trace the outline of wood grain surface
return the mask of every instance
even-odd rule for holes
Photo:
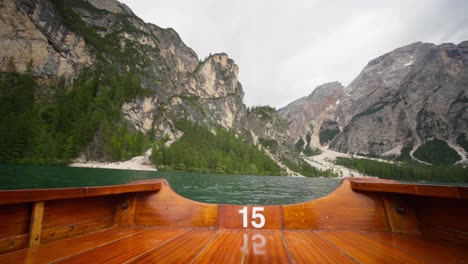
[[[351,257],[360,263],[408,263],[406,264],[415,263],[429,263],[409,252],[402,250],[384,242],[385,241],[374,240],[365,236],[359,235],[355,232],[348,231],[346,232],[338,232],[316,231],[319,235],[332,243],[347,255]]]
[[[284,229],[297,230],[297,229],[308,230],[321,230],[325,229],[330,230],[346,229],[355,230],[389,231],[388,221],[387,221],[382,199],[379,193],[368,193],[364,195],[353,191],[350,187],[350,180],[345,179],[337,189],[327,196],[314,200],[303,203],[283,206],[283,221]]]
[[[468,258],[466,247],[445,242],[427,240],[420,236],[391,234],[387,232],[349,231],[272,231],[250,230],[223,230],[170,228],[140,228],[117,227],[70,238],[6,254],[0,255],[0,263],[48,263],[52,262],[65,263],[225,263],[444,263],[464,263]]]
[[[282,227],[282,217],[281,206],[252,206],[230,205],[219,205],[219,210],[218,229],[252,229],[275,230],[280,230]],[[261,220],[259,217],[255,218],[253,216],[253,208],[263,209],[263,211],[258,210],[255,214],[261,214],[265,219],[265,224],[260,228],[255,228],[252,223],[252,221],[259,224]],[[243,227],[244,215],[238,211],[244,208],[247,208],[245,212],[247,213],[246,221],[247,227]]]
[[[172,190],[167,181],[163,180],[161,190],[155,193],[140,194],[137,198],[137,205],[135,211],[135,225],[150,226],[175,226],[214,228],[217,226],[218,209],[218,204],[207,204],[193,201],[185,198],[179,195]]]
[[[37,202],[33,205],[30,219],[30,225],[28,243],[28,247],[31,247],[40,245],[42,232],[42,228],[44,211],[44,202],[40,201],[42,202]]]
[[[308,232],[300,231],[285,231],[283,234],[287,246],[293,258],[296,263],[354,263],[354,260],[333,244],[319,236],[314,232],[306,231]]]
[[[244,263],[292,263],[289,253],[283,242],[281,232],[273,231],[266,231],[252,230],[249,235],[247,240],[248,246],[245,252]]]
[[[93,249],[129,236],[137,234],[145,230],[144,228],[112,228],[110,229],[103,230],[89,234],[74,237],[46,244],[47,245],[41,245],[38,250],[34,251],[34,254],[27,254],[33,250],[29,249],[19,251],[4,255],[0,255],[0,263],[22,263],[28,260],[37,263],[48,263],[69,257]]]
[[[381,195],[382,196],[386,213],[390,228],[390,231],[394,233],[411,234],[421,234],[419,226],[419,222],[417,218],[416,213],[409,197],[405,195],[399,195],[391,193],[386,193]]]
[[[138,184],[133,183],[121,185],[94,187],[67,188],[45,189],[10,190],[0,191],[0,204],[10,204],[40,201],[57,200],[62,199],[83,197],[102,196],[106,195],[128,193],[158,191],[161,186],[161,180],[153,180]]]
[[[351,181],[351,186],[353,190],[362,191],[382,192],[387,193],[394,193],[409,194],[421,196],[425,196],[445,198],[451,198],[468,199],[468,187],[464,186],[431,185],[427,184],[414,184],[386,181],[382,181],[357,179]]]
[[[190,263],[190,261],[194,260],[206,246],[215,236],[215,232],[211,230],[191,230],[169,241],[163,245],[147,252],[129,261],[129,263]]]
[[[131,259],[139,256],[166,242],[186,233],[190,231],[180,229],[150,229],[129,237],[124,238],[114,242],[95,248],[89,250],[62,260],[57,262],[58,263],[122,263]]]
[[[242,231],[236,230],[227,230],[219,233],[206,247],[201,254],[196,257],[194,263],[208,263],[206,264],[215,263],[241,263],[244,256],[244,252],[247,246],[248,240],[245,238],[248,238],[248,234]]]

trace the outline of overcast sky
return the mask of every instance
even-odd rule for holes
[[[370,1],[291,0],[287,1],[257,0],[154,0],[150,1],[134,0],[120,0],[131,8],[135,14],[144,20],[164,28],[171,27],[177,31],[185,43],[195,51],[201,60],[211,53],[225,52],[239,65],[239,80],[242,84],[245,92],[245,103],[249,106],[267,104],[279,108],[300,97],[310,94],[315,87],[326,82],[339,81],[346,86],[358,75],[367,62],[396,48],[418,41],[440,44],[448,42],[458,43],[468,39],[468,0],[414,0]]]

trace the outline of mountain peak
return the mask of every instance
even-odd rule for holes
[[[332,82],[330,82],[322,84],[318,86],[309,94],[308,98],[312,100],[320,100],[328,96],[343,92],[344,88],[344,87],[340,82],[336,81]]]
[[[134,15],[134,14],[130,8],[126,5],[116,0],[85,0],[89,3],[95,7],[99,9],[105,10],[110,12],[113,13],[122,13],[130,15]]]

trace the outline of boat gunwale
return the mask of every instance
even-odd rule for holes
[[[163,185],[162,180],[156,179],[151,181],[141,182],[131,182],[126,184],[101,186],[78,187],[66,188],[52,188],[30,189],[4,190],[0,190],[0,205],[24,203],[39,201],[45,201],[65,199],[112,195],[119,194],[145,192],[159,191]]]
[[[164,187],[186,201],[201,205],[238,205],[236,204],[207,203],[194,200],[181,195],[175,191],[167,180],[163,178],[153,179],[134,181],[125,184],[98,186],[59,188],[25,189],[5,190],[0,190],[0,205],[24,203],[38,201],[42,201],[99,196],[130,193],[151,192],[156,192],[160,190]],[[262,205],[256,204],[248,204],[248,206],[262,206],[266,207],[273,206],[288,206],[303,205],[314,201],[318,201],[335,195],[342,188],[346,181],[349,181],[352,190],[356,192],[372,192],[393,193],[446,198],[468,199],[468,186],[459,186],[428,184],[403,183],[393,180],[380,179],[376,178],[352,177],[345,177],[333,191],[323,196],[297,203],[289,204]]]
[[[393,193],[435,197],[441,198],[445,198],[468,199],[468,186],[441,185],[429,184],[424,184],[404,183],[396,181],[371,181],[364,178],[353,180],[351,182],[351,188],[355,191],[372,192]]]

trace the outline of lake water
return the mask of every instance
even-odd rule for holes
[[[96,186],[123,184],[133,181],[157,178],[164,178],[168,180],[171,186],[178,194],[197,201],[209,203],[266,205],[273,204],[290,204],[302,202],[323,196],[334,190],[341,183],[340,179],[313,178],[266,176],[248,176],[169,172],[140,171],[101,169],[45,166],[0,164],[0,189],[49,188]]]

